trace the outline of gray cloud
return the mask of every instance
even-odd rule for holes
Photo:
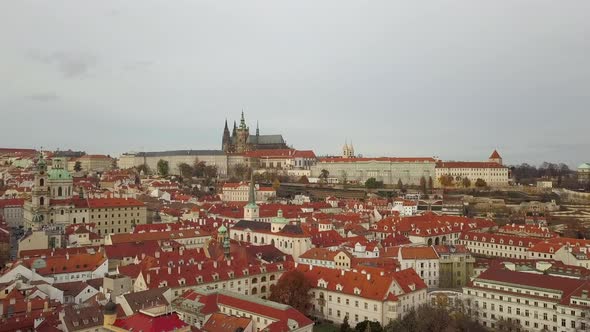
[[[48,65],[55,65],[65,78],[73,78],[82,76],[88,72],[93,67],[97,64],[97,57],[91,54],[80,52],[64,52],[62,51],[49,54],[44,54],[38,51],[32,51],[28,53],[32,59]]]
[[[37,93],[25,96],[25,98],[31,100],[39,102],[51,102],[55,101],[59,99],[58,95],[54,93]]]

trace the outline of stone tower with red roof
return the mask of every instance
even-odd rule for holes
[[[498,164],[502,165],[503,163],[502,158],[497,151],[498,150],[494,150],[490,157],[489,158],[489,162],[497,163]]]

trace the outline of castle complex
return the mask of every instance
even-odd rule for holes
[[[255,136],[250,134],[249,128],[246,124],[243,111],[242,113],[239,127],[237,126],[235,120],[231,135],[226,121],[222,141],[222,150],[227,154],[240,153],[257,150],[280,149],[289,149],[282,135],[261,135],[257,124]]]

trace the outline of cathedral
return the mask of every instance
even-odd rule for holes
[[[287,149],[289,148],[281,135],[261,135],[257,124],[257,126],[255,135],[251,135],[249,128],[246,124],[243,111],[242,113],[239,128],[234,120],[233,131],[230,133],[226,119],[222,142],[222,150],[226,153],[241,153],[258,150],[281,149]]]

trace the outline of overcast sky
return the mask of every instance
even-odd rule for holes
[[[562,161],[574,166],[590,159],[590,0],[403,1],[319,0],[275,1],[156,1],[2,0],[0,10],[0,146],[72,149],[117,155],[126,151],[151,151],[171,149],[220,149],[224,119],[238,120],[242,108],[253,133],[258,119],[262,134],[282,134],[294,148],[315,150],[317,154],[339,154],[345,139],[353,141],[356,153],[371,156],[438,156],[447,160],[483,160],[497,147],[507,163]]]

